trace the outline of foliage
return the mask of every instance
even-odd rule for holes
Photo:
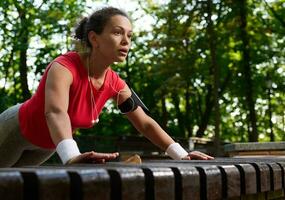
[[[192,136],[206,137],[210,138],[214,137],[214,127],[216,119],[214,113],[214,83],[212,55],[209,44],[210,33],[208,31],[209,23],[207,1],[181,0],[171,0],[162,5],[154,1],[138,1],[141,9],[154,20],[153,31],[139,31],[134,34],[133,45],[126,62],[112,67],[131,85],[150,109],[154,118],[173,136],[185,138]],[[256,116],[256,124],[259,140],[264,141],[270,141],[270,133],[273,133],[275,140],[284,140],[285,114],[284,108],[285,96],[285,61],[284,56],[285,34],[285,0],[267,1],[246,0],[243,8],[239,1],[227,0],[229,1],[212,1],[211,9],[215,44],[214,49],[216,53],[215,61],[219,71],[220,132],[222,141],[248,141],[252,126],[249,116],[248,97],[246,93],[248,85],[243,66],[247,62],[250,68],[250,80],[252,84],[251,96]],[[35,89],[38,81],[48,63],[59,54],[72,48],[71,38],[72,28],[85,8],[84,1],[76,0],[69,1],[57,0],[40,2],[30,1],[5,0],[0,3],[0,57],[0,84],[0,109],[3,110],[11,105],[25,100],[24,73],[20,68],[23,61],[22,53],[26,51],[26,77],[31,94]],[[119,114],[115,104],[109,103],[100,118],[100,123],[93,129],[79,131],[79,134],[102,135],[106,136],[136,134],[135,130],[126,119]],[[246,11],[246,27],[242,31],[241,24],[241,11]],[[244,32],[249,43],[245,45]]]
[[[48,63],[57,55],[71,48],[71,29],[80,14],[84,8],[84,3],[76,0],[66,1],[52,0],[54,1],[26,1],[9,0],[0,2],[1,29],[0,30],[0,53],[1,59],[0,66],[1,94],[5,94],[1,100],[1,110],[6,108],[17,102],[22,102],[30,96],[30,91],[34,91],[38,83],[39,79]],[[29,89],[23,86],[29,84]]]

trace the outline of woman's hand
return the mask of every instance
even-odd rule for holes
[[[107,161],[112,160],[118,157],[119,155],[119,153],[118,152],[112,153],[99,153],[92,151],[91,152],[87,152],[80,154],[80,155],[73,158],[69,160],[66,164],[86,163],[105,163]]]
[[[187,156],[182,159],[183,160],[212,160],[215,158],[213,157],[198,151],[191,151],[193,152],[189,152]]]

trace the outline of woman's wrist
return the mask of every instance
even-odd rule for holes
[[[65,164],[71,159],[81,154],[78,147],[76,141],[72,139],[65,139],[61,141],[57,144],[56,150],[63,164]]]
[[[173,143],[171,144],[167,147],[166,152],[172,159],[176,160],[180,160],[188,155],[188,152],[178,143]]]

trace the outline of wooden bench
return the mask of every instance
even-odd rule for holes
[[[251,200],[260,199],[285,199],[284,192],[285,160],[280,158],[217,158],[214,160],[205,161],[197,160],[185,161],[163,160],[147,160],[140,164],[129,164],[121,162],[109,162],[106,164],[86,164],[65,166],[59,165],[52,165],[36,167],[10,168],[4,168],[0,169],[0,195],[1,199],[51,199],[55,200],[72,199],[129,200],[176,200],[189,199],[194,200],[247,199]]]
[[[233,157],[265,157],[265,156],[269,157],[273,156],[278,157],[284,157],[285,159],[285,142],[247,142],[245,143],[236,143],[228,144],[224,146],[224,149],[228,156]]]

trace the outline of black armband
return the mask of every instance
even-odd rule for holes
[[[139,106],[143,109],[145,113],[150,114],[149,110],[144,104],[138,96],[134,91],[134,90],[130,88],[131,92],[131,97],[130,97],[124,101],[124,102],[119,105],[118,106],[118,107],[123,114],[136,110],[138,106]]]

